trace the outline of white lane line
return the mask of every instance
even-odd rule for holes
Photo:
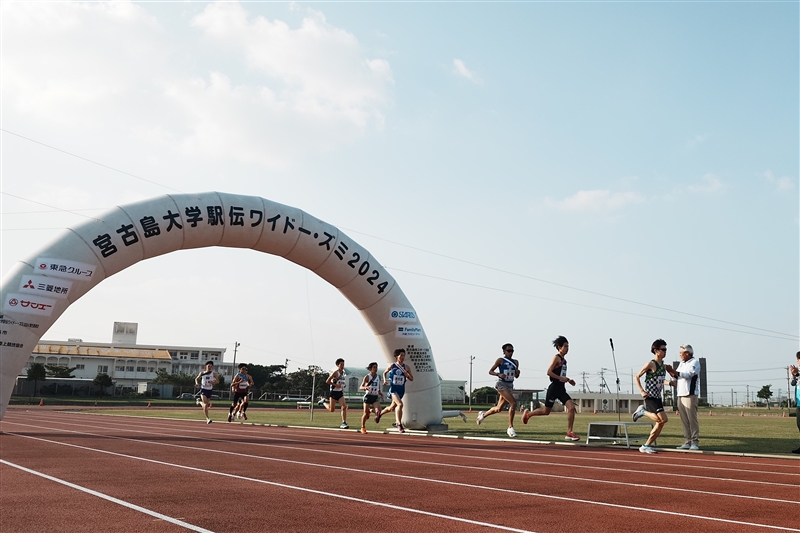
[[[678,473],[667,470],[658,472],[652,470],[652,466],[671,468],[694,469],[695,465],[690,463],[710,462],[715,463],[733,461],[720,461],[691,457],[686,453],[681,462],[667,461],[650,457],[647,462],[639,461],[628,458],[589,457],[588,454],[597,454],[602,453],[595,450],[586,450],[579,456],[574,454],[566,455],[547,452],[537,449],[535,457],[551,457],[563,459],[612,463],[634,464],[638,466],[645,465],[649,468],[645,470],[629,470],[626,466],[626,471],[644,474],[650,476],[655,475],[674,476],[683,480],[695,478],[700,479],[709,479],[708,476],[697,476],[690,473]],[[533,464],[538,464],[558,466],[566,466],[573,468],[619,471],[619,467],[609,467],[589,465],[578,465],[571,463],[558,463],[543,461],[532,461],[530,450],[516,450],[509,448],[503,453],[522,456],[524,461]],[[791,472],[776,470],[755,470],[740,468],[731,468],[702,465],[703,470],[730,471],[740,473],[744,472],[772,476],[786,476],[794,478],[800,478],[800,472]],[[460,439],[462,443],[476,442],[476,446],[451,446],[451,448],[480,451],[477,444],[481,442],[479,439],[466,441]],[[62,413],[78,416],[92,415],[97,416],[119,417],[127,415],[109,415],[90,413]],[[352,443],[352,439],[331,434],[330,438]],[[127,418],[136,418],[140,420],[165,420],[148,417],[131,417]],[[520,459],[512,459],[496,458],[496,460],[518,462]],[[437,452],[427,452],[414,450],[408,452],[434,454]],[[197,421],[181,419],[169,419],[174,421],[193,422]],[[777,469],[782,465],[766,464]],[[713,478],[723,481],[730,480],[727,478]],[[759,483],[759,481],[749,480],[745,482]],[[299,430],[293,434],[304,435]],[[748,466],[759,465],[754,463],[747,463]],[[769,485],[775,482],[760,482]],[[514,441],[523,445],[525,441]],[[466,458],[472,457],[468,455],[461,455]],[[449,456],[453,454],[439,454]]]
[[[503,473],[596,483],[610,485],[617,485],[694,494],[718,496],[794,504],[800,505],[800,501],[792,500],[783,500],[771,497],[736,494],[678,487],[667,487],[659,485],[652,485],[565,475],[500,469],[495,467],[483,467],[468,465],[459,465],[393,457],[385,460],[404,462],[412,462],[428,466],[443,466],[453,468],[461,468]],[[191,432],[200,434],[197,438],[206,441],[222,442],[234,444],[242,444],[292,450],[300,449],[311,452],[370,459],[375,456],[335,451],[316,447],[304,448],[296,444],[283,446],[277,444],[246,442],[211,437],[205,432],[192,430]],[[797,484],[791,484],[772,482],[690,475],[686,475],[681,478],[712,479],[716,481],[765,485],[790,488],[795,488]],[[591,466],[579,467],[564,463],[551,463],[528,460],[522,461],[526,464],[536,464],[548,466],[559,466],[618,472],[620,470],[607,467]],[[402,450],[408,453],[472,459],[477,457],[470,455],[414,450]],[[117,429],[132,433],[153,434],[149,431],[135,430],[125,426],[96,426],[105,429]],[[662,474],[652,471],[626,470],[626,472],[647,474],[648,477]],[[359,446],[360,450],[373,449],[383,452],[386,448],[382,446]],[[519,460],[499,458],[492,458],[492,460],[505,461],[519,464]],[[269,435],[269,440],[293,441],[292,440]],[[167,429],[159,426],[144,425],[144,428]],[[164,436],[171,436],[175,433],[159,433]],[[69,432],[73,430],[61,430]]]
[[[447,515],[380,502],[366,500],[361,497],[352,497],[344,495],[324,492],[313,489],[238,475],[161,461],[114,452],[24,435],[8,432],[6,434],[69,447],[157,464],[163,466],[178,468],[209,475],[215,475],[234,479],[238,482],[247,481],[309,493],[317,496],[337,498],[357,503],[377,506],[399,511],[403,511],[432,517],[518,533],[537,533],[530,530],[526,530]],[[232,455],[257,458],[259,456],[251,456],[229,453]],[[187,446],[176,446],[181,448],[194,449]],[[47,477],[46,475],[32,471],[30,472]],[[197,451],[208,451],[198,447]],[[199,529],[197,531],[207,532],[207,530]],[[51,478],[55,481],[62,482],[56,478]],[[308,464],[312,466],[323,466],[321,465]],[[80,487],[74,486],[80,489],[90,491]],[[101,493],[94,493],[102,497]],[[119,439],[123,440],[135,440],[133,439]],[[63,483],[73,486],[67,482]]]
[[[472,489],[557,500],[564,503],[564,497],[547,494],[493,487],[406,475],[323,464],[272,458],[249,454],[166,443],[155,443],[138,439],[110,436],[104,436],[87,433],[70,431],[68,432],[120,440],[154,444],[190,450],[285,463],[318,468],[323,468],[370,475],[380,475],[388,477],[433,483]],[[787,531],[800,532],[800,529],[691,514],[588,500],[569,497],[569,502],[660,514],[682,518],[691,518],[716,522],[750,526]],[[37,437],[12,433],[7,433],[20,437],[137,460],[212,474],[310,492],[318,494],[329,495],[315,490],[229,474],[170,463],[114,452],[86,447]],[[340,495],[330,494],[330,496],[414,512],[430,514],[424,511],[363,500]],[[443,515],[433,515],[444,518],[513,531],[523,531],[512,528]]]
[[[151,510],[81,486],[72,483],[16,464],[0,458],[0,463],[66,486],[106,500],[111,502],[148,515],[158,518],[162,520],[199,533],[214,533],[213,531],[185,522]]]

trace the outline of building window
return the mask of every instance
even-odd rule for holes
[[[193,360],[199,360],[199,352],[191,352],[190,355],[190,359]]]
[[[136,367],[136,372],[142,372],[142,373],[146,372],[146,367]]]
[[[97,370],[98,373],[108,373],[108,365],[98,365]]]
[[[76,368],[77,370],[81,370],[85,369],[85,365],[83,364],[76,364]]]
[[[147,371],[150,373],[155,373],[156,371],[155,367],[148,367]]]
[[[134,366],[126,366],[125,369],[125,371],[129,372],[133,372],[134,370]]]
[[[179,359],[181,360],[187,360],[189,355],[188,352],[179,352]]]
[[[114,371],[123,372],[125,371],[125,367],[123,366],[116,366]]]

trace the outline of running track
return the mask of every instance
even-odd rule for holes
[[[330,532],[373,533],[383,531],[461,533],[501,531],[622,533],[648,531],[741,532],[800,531],[800,462],[787,458],[749,458],[678,452],[647,456],[632,450],[428,437],[423,436],[263,426],[125,417],[11,408],[0,423],[0,531],[5,532],[243,532]]]

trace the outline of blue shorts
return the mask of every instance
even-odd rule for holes
[[[397,394],[397,396],[401,399],[403,398],[405,391],[405,387],[390,387],[389,392],[390,398],[392,394]]]
[[[200,394],[210,399],[212,395],[213,390],[211,389],[205,389],[201,388],[200,390]]]

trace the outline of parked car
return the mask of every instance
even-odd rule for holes
[[[310,395],[309,397],[289,396],[285,396],[280,399],[280,401],[295,401],[293,402],[302,401],[309,401],[310,399]]]
[[[186,399],[190,400],[194,398],[194,395],[191,393],[182,393],[176,398],[182,400],[186,400]]]

